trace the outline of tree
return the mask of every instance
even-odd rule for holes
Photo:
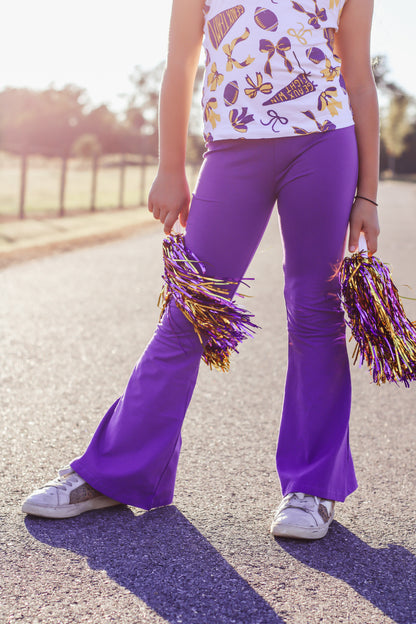
[[[164,69],[164,63],[160,63],[152,69],[145,69],[140,66],[136,66],[133,74],[130,79],[134,87],[134,91],[128,98],[126,113],[126,124],[129,129],[137,139],[137,146],[136,153],[146,153],[157,157],[158,149],[158,109],[160,86]]]
[[[388,168],[394,173],[396,172],[398,160],[407,153],[411,151],[409,146],[411,145],[410,136],[415,132],[415,128],[411,121],[411,108],[415,105],[415,100],[402,88],[394,82],[388,79],[389,70],[387,57],[384,55],[373,58],[373,72],[376,84],[384,97],[386,104],[381,107],[381,163],[386,162]]]
[[[128,134],[126,127],[118,118],[116,114],[110,110],[104,104],[85,114],[79,127],[80,134],[94,135],[100,143],[102,153],[109,154],[117,154],[126,151],[127,134]]]
[[[407,174],[412,173],[416,173],[416,120],[414,120],[411,127],[411,132],[407,135],[406,140],[406,147],[404,152],[401,157],[397,163],[397,170],[399,173],[403,173]]]
[[[104,153],[119,153],[124,150],[127,131],[125,126],[118,120],[117,116],[104,105],[91,109],[84,89],[73,85],[69,85],[59,90],[52,88],[43,91],[38,91],[27,89],[6,89],[0,93],[0,139],[3,149],[20,153],[34,153],[46,156],[68,156],[76,139],[85,134],[95,135],[101,144],[101,148]]]
[[[67,166],[74,144],[76,150],[92,150],[90,157],[93,161],[93,175],[91,195],[91,209],[95,208],[95,191],[98,163],[98,155],[95,150],[98,143],[100,153],[119,153],[124,151],[128,142],[128,131],[119,121],[116,115],[103,105],[91,110],[85,90],[70,84],[62,89],[49,88],[43,92],[22,88],[9,88],[0,93],[0,147],[6,151],[17,153],[22,156],[19,214],[23,219],[26,187],[27,157],[31,154],[37,154],[48,157],[56,156],[62,159],[59,201],[59,214],[63,216],[65,209],[65,198]]]
[[[137,152],[158,156],[158,109],[161,83],[165,66],[164,61],[151,69],[144,69],[137,65],[131,78],[134,88],[134,92],[128,99],[126,114],[126,123],[129,129],[137,138]],[[189,125],[189,136],[193,137],[192,144],[189,154],[201,154],[203,145],[202,136],[201,109],[200,103],[201,95],[201,85],[204,72],[204,68],[200,66],[197,70],[194,86],[193,100]],[[197,143],[199,146],[195,149]]]
[[[381,122],[381,136],[385,146],[388,158],[388,167],[394,175],[396,171],[396,160],[405,152],[406,146],[406,140],[411,131],[411,125],[408,114],[410,99],[407,95],[401,94],[395,94],[391,97],[387,113]]]
[[[0,126],[1,148],[17,153],[34,154],[39,154],[47,156],[68,156],[72,143],[79,132],[78,127],[84,115],[84,108],[87,102],[84,89],[69,85],[60,90],[50,88],[44,91],[38,91],[21,88],[9,88],[0,93]]]

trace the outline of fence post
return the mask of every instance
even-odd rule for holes
[[[147,204],[146,197],[146,155],[142,153],[141,157],[141,161],[139,166],[140,168],[140,183],[139,202],[139,206],[143,206]]]
[[[97,184],[98,162],[98,156],[94,155],[92,159],[92,175],[91,196],[90,211],[93,212],[96,210],[96,192]]]
[[[65,215],[65,203],[64,205],[65,199],[66,182],[67,168],[67,159],[65,155],[62,159],[61,176],[60,185],[59,208],[59,216],[62,217]]]
[[[125,178],[125,163],[126,165],[125,155],[123,154],[121,158],[120,165],[120,169],[119,192],[119,200],[118,204],[119,209],[123,209],[124,207],[124,200]]]
[[[19,218],[24,220],[25,216],[25,206],[26,190],[27,168],[27,154],[22,152],[21,157],[21,173],[20,186],[19,209]]]

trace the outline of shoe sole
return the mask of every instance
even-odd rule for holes
[[[305,527],[286,525],[272,525],[270,531],[273,536],[300,539],[307,539],[311,540],[316,539],[320,539],[326,536],[333,518],[333,515],[327,524],[319,527],[310,527],[312,528]]]
[[[28,502],[23,503],[22,508],[22,512],[24,513],[41,517],[56,519],[61,519],[73,517],[89,511],[106,508],[123,504],[104,496],[100,496],[80,503],[76,503],[54,507],[50,506],[44,506],[38,505]]]

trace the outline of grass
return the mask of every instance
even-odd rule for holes
[[[25,213],[27,217],[44,216],[57,216],[59,209],[59,199],[61,168],[61,160],[57,158],[45,158],[33,156],[28,157],[25,208]],[[65,203],[65,210],[69,213],[88,211],[90,207],[91,185],[92,175],[90,162],[79,159],[69,159],[68,164]],[[19,207],[21,164],[20,157],[0,152],[0,216],[9,218],[18,217]],[[119,208],[120,168],[120,156],[101,158],[97,179],[96,210]],[[138,165],[125,166],[124,207],[135,207],[141,204],[141,171]],[[156,165],[153,160],[145,166],[144,199],[146,204],[148,193],[156,172]],[[188,174],[191,185],[195,180],[195,170],[189,169]]]

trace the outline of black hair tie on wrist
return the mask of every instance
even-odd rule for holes
[[[356,195],[355,198],[355,199],[360,198],[365,200],[371,203],[377,207],[378,205],[378,203],[366,197],[360,195]]]

